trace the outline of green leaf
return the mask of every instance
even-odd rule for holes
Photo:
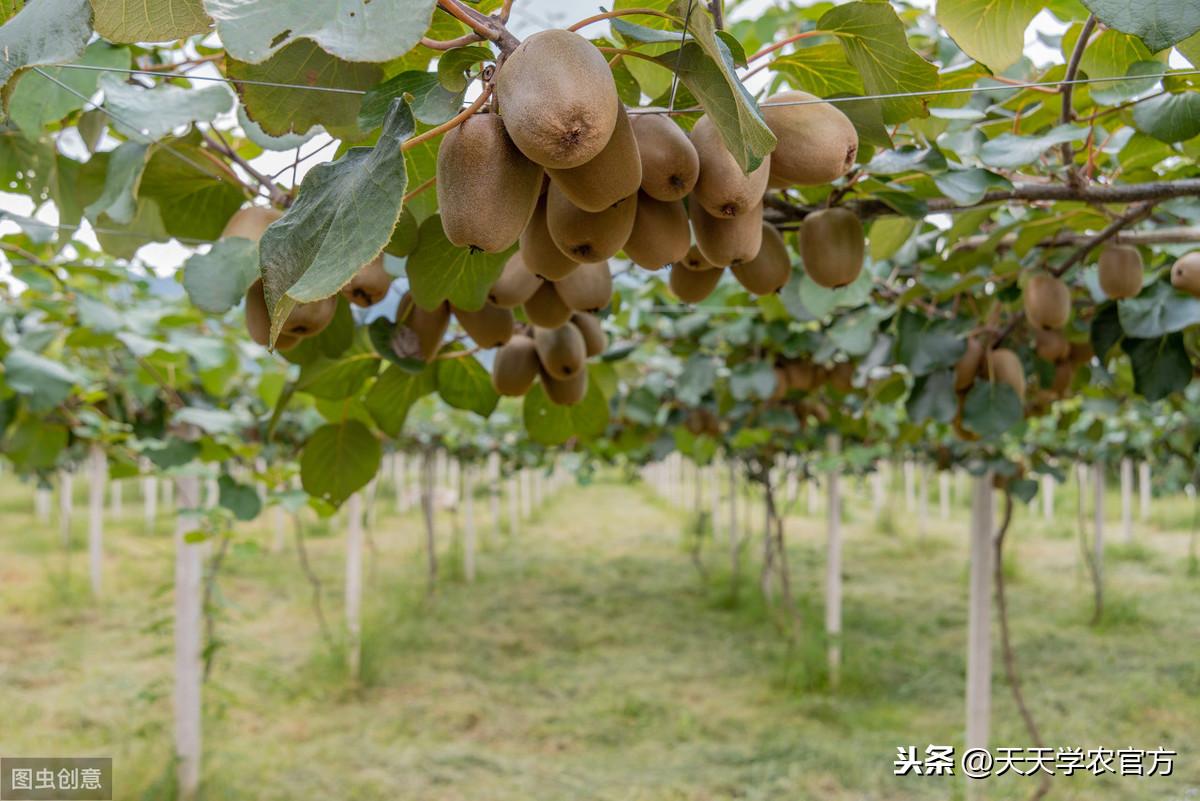
[[[1177,50],[1195,67],[1200,67],[1200,33],[1197,33],[1185,40],[1180,42],[1176,46]]]
[[[938,68],[923,59],[910,48],[903,23],[889,3],[855,1],[836,6],[824,14],[818,22],[818,27],[837,36],[845,49],[848,61],[858,69],[865,88],[869,94],[888,94],[927,91],[938,88]],[[926,101],[920,98],[891,98],[882,100],[884,122],[890,126],[913,118],[927,116]]]
[[[583,399],[575,406],[561,406],[551,403],[539,381],[525,396],[523,407],[523,418],[527,432],[533,441],[546,446],[560,445],[573,437],[588,440],[602,435],[607,428],[609,416],[608,403],[599,387],[598,382],[589,378],[589,386]]]
[[[946,196],[965,206],[979,204],[989,191],[1011,189],[1012,185],[1008,179],[987,170],[979,168],[970,168],[963,170],[955,170],[935,176],[933,180],[940,191]]]
[[[300,38],[310,39],[333,56],[353,62],[385,62],[400,57],[418,45],[421,37],[430,26],[436,0],[396,0],[368,3],[361,0],[204,0],[205,9],[215,22],[221,41],[227,52],[236,59],[250,63],[260,63]]]
[[[69,433],[64,425],[50,424],[35,419],[19,422],[13,429],[4,449],[13,462],[31,469],[46,469],[54,466],[60,453],[67,448]]]
[[[232,512],[238,521],[249,521],[255,519],[261,511],[262,501],[254,487],[237,482],[226,474],[222,474],[218,480],[218,502],[220,506]]]
[[[378,372],[381,359],[372,351],[354,353],[341,359],[320,358],[304,365],[297,386],[297,390],[326,400],[342,400],[356,395],[366,382]]]
[[[47,67],[42,70],[49,78],[35,72],[25,72],[16,83],[8,102],[9,117],[29,138],[38,138],[42,133],[43,127],[83,108],[87,98],[94,94],[101,75],[108,75],[93,70],[67,69],[59,67]],[[90,66],[129,68],[130,54],[127,48],[118,48],[97,40],[88,47],[79,63]],[[74,92],[69,91],[58,84],[70,87]]]
[[[4,359],[5,380],[9,388],[26,398],[31,409],[35,411],[47,411],[60,405],[69,397],[73,388],[83,382],[82,378],[63,364],[23,348],[13,348]]]
[[[173,437],[155,447],[148,448],[144,453],[156,467],[162,470],[183,466],[194,460],[200,455],[201,447],[198,443]]]
[[[793,53],[776,58],[771,64],[772,70],[783,75],[791,86],[822,98],[838,95],[864,95],[863,83],[858,71],[847,60],[845,48],[839,43],[831,42],[799,49]]]
[[[153,148],[138,187],[139,200],[153,200],[161,216],[166,232],[175,237],[214,240],[219,237],[227,221],[245,201],[244,189],[233,177],[206,158],[198,146],[177,141],[170,143],[170,150],[160,146]]]
[[[307,493],[338,506],[365,486],[378,471],[381,461],[381,444],[364,424],[356,420],[350,420],[340,424],[327,424],[316,430],[304,445],[301,458],[301,474],[302,486]]]
[[[1160,76],[1167,65],[1153,61],[1153,55],[1140,40],[1135,37],[1112,30],[1104,30],[1089,40],[1080,61],[1080,68],[1090,79],[1113,78],[1129,75]],[[1099,104],[1115,104],[1120,103],[1152,88],[1157,81],[1157,77],[1135,77],[1130,80],[1098,83],[1090,86],[1089,91],[1092,100]],[[1075,35],[1064,38],[1064,48],[1074,46],[1078,39],[1079,31],[1071,30]]]
[[[1007,169],[1016,169],[1036,162],[1043,153],[1052,147],[1068,142],[1079,142],[1084,140],[1088,133],[1087,129],[1069,125],[1059,125],[1042,134],[1033,136],[1024,136],[1006,132],[984,143],[979,152],[980,159],[990,166]]]
[[[409,372],[396,364],[387,368],[368,392],[365,401],[366,408],[381,430],[392,437],[397,437],[402,429],[409,410],[416,401],[436,391],[437,386],[435,368],[431,366],[419,373]]]
[[[948,423],[952,421],[957,411],[957,400],[954,388],[954,370],[940,370],[916,379],[912,390],[906,402],[906,409],[909,420],[915,423],[920,423],[930,420],[941,423]]]
[[[363,98],[358,117],[358,126],[364,130],[372,130],[382,124],[392,101],[406,95],[412,95],[411,106],[414,117],[421,123],[435,126],[447,121],[460,111],[465,91],[449,91],[440,83],[437,75],[421,71],[409,70],[398,74],[369,90]]]
[[[1170,47],[1196,33],[1200,28],[1200,6],[1192,0],[1148,0],[1144,2],[1132,2],[1128,0],[1081,0],[1106,26],[1141,38],[1150,51],[1157,52]]]
[[[200,0],[90,0],[94,15],[96,32],[109,41],[121,43],[166,42],[206,32],[211,24]]]
[[[334,135],[358,135],[357,117],[362,97],[355,93],[328,90],[367,90],[379,83],[383,74],[379,64],[345,62],[325,52],[312,42],[302,41],[291,44],[261,64],[252,64],[228,57],[225,64],[228,77],[239,80],[307,86],[312,89],[303,89],[241,83],[234,85],[249,117],[266,133],[277,137],[292,133],[302,134],[318,124]]]
[[[0,88],[4,88],[18,70],[30,67],[74,61],[82,56],[92,32],[92,12],[87,0],[38,0],[27,4],[0,28]]]
[[[193,305],[205,312],[216,314],[222,314],[235,307],[243,298],[250,285],[258,278],[258,243],[238,237],[217,241],[207,253],[195,253],[186,260],[183,271],[183,285]]]
[[[195,426],[207,434],[219,434],[234,435],[240,431],[242,423],[237,415],[227,410],[192,407],[187,407],[177,411],[174,416],[174,421],[180,424]]]
[[[420,226],[418,247],[407,259],[406,269],[414,301],[424,309],[433,309],[447,300],[455,306],[470,311],[481,309],[486,301],[488,291],[502,272],[504,264],[516,249],[516,245],[501,253],[472,252],[467,248],[455,246],[446,238],[439,216],[435,215],[425,220]]]
[[[716,380],[717,366],[714,358],[697,353],[692,355],[685,363],[682,374],[676,379],[675,395],[678,400],[685,405],[691,407],[698,406],[705,395],[713,389]]]
[[[1117,302],[1107,302],[1097,307],[1097,311],[1092,321],[1089,336],[1093,349],[1101,364],[1107,364],[1109,354],[1112,348],[1125,336],[1120,322]]]
[[[1126,336],[1143,339],[1152,339],[1187,328],[1200,322],[1200,300],[1176,290],[1166,281],[1158,281],[1141,292],[1139,296],[1118,302],[1119,318],[1122,329]]]
[[[936,19],[967,55],[986,66],[997,75],[1017,63],[1023,57],[1025,29],[1044,5],[1040,0],[937,0]]]
[[[1173,333],[1160,338],[1148,339],[1125,338],[1121,343],[1122,349],[1129,356],[1134,376],[1135,390],[1149,401],[1158,401],[1186,388],[1193,378],[1194,368],[1187,354],[1182,333]]]
[[[951,321],[929,319],[908,311],[903,311],[899,319],[895,355],[896,361],[905,365],[914,376],[922,376],[939,370],[952,369],[964,353],[966,345],[961,333]]]
[[[973,386],[966,398],[963,409],[963,426],[986,439],[995,439],[1017,426],[1023,419],[1022,403],[1011,386],[1005,383],[979,380]]]
[[[103,190],[99,198],[85,208],[84,213],[90,221],[96,222],[102,214],[117,224],[125,225],[133,222],[137,214],[137,191],[146,163],[149,145],[133,142],[123,142],[110,153]]]
[[[777,377],[771,363],[764,361],[756,361],[739,364],[732,368],[729,380],[730,390],[734,398],[739,401],[756,400],[765,400],[771,397],[776,389]]]
[[[1163,95],[1138,104],[1133,108],[1133,118],[1138,129],[1161,141],[1172,143],[1187,140],[1200,134],[1200,92],[1191,91],[1182,93]]]
[[[444,89],[452,93],[463,93],[468,86],[467,72],[478,63],[494,60],[495,56],[489,48],[481,46],[467,46],[446,51],[438,58],[437,67],[437,77]]]
[[[414,124],[411,111],[402,99],[395,102],[374,148],[353,147],[335,162],[318,165],[305,176],[298,198],[285,215],[269,227],[260,241],[260,262],[266,298],[272,321],[272,343],[295,304],[327,298],[340,290],[361,268],[377,256],[388,243],[402,207],[407,179],[401,144],[413,133]]]
[[[882,261],[891,258],[907,241],[916,227],[916,221],[907,217],[895,215],[885,215],[874,220],[871,224],[869,231],[869,246],[871,258],[877,261]]]
[[[473,355],[464,357],[440,359],[436,363],[436,378],[439,395],[446,403],[455,408],[471,411],[485,418],[491,415],[498,403],[499,397],[492,386],[490,374]]]
[[[200,121],[208,122],[232,109],[234,98],[226,87],[218,83],[196,88],[185,88],[168,84],[160,84],[150,89],[129,83],[122,77],[105,73],[98,83],[105,96],[104,106],[117,130],[129,138],[140,141],[156,141],[170,134],[174,128]]]

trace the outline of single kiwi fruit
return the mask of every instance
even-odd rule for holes
[[[553,282],[545,281],[523,305],[523,309],[526,317],[532,324],[547,328],[556,328],[564,324],[569,320],[573,310],[563,302],[558,293]]]
[[[479,347],[489,349],[505,344],[512,337],[514,328],[514,318],[511,310],[498,307],[486,302],[483,307],[476,311],[468,311],[452,306],[451,309],[455,318],[470,337]]]
[[[316,335],[325,329],[333,319],[337,306],[337,295],[320,300],[296,305],[289,314],[281,329],[281,335],[285,334],[297,338],[303,338]],[[259,286],[258,293],[262,295],[261,279],[255,283]]]
[[[1019,399],[1024,403],[1026,381],[1023,366],[1017,354],[1011,350],[1003,348],[987,351],[984,374],[992,381],[1008,384],[1014,391]]]
[[[552,241],[562,253],[578,263],[591,263],[603,261],[616,255],[628,240],[632,232],[637,210],[637,194],[632,195],[598,213],[587,212],[576,207],[553,182],[547,192],[546,221]]]
[[[637,114],[631,120],[639,151],[642,168],[642,191],[654,199],[664,202],[681,200],[693,190],[699,176],[699,158],[695,148],[682,128],[667,116],[658,114]]]
[[[1171,269],[1171,283],[1173,287],[1195,297],[1200,297],[1200,251],[1194,251],[1183,256],[1176,260]]]
[[[846,208],[834,207],[815,212],[805,217],[800,235],[801,253],[806,273],[817,284],[826,288],[837,288],[849,285],[857,279],[862,270],[865,254],[865,239],[861,221],[855,213]]]
[[[406,293],[398,305],[396,330],[393,336],[393,348],[399,355],[417,358],[425,362],[431,362],[440,349],[449,324],[451,313],[449,305],[445,301],[432,310],[425,310],[412,301],[411,294]]]
[[[700,166],[699,177],[692,193],[692,200],[697,201],[713,217],[726,219],[739,217],[752,211],[759,206],[767,186],[770,170],[770,156],[765,156],[759,167],[749,174],[745,174],[725,145],[717,127],[707,114],[701,116],[691,131],[691,141],[697,152]]]
[[[535,327],[533,337],[542,369],[552,377],[558,380],[565,380],[584,370],[586,362],[586,344],[582,334],[576,326],[567,323],[557,328],[552,329]]]
[[[1069,320],[1071,309],[1071,301],[1070,290],[1062,280],[1049,274],[1037,274],[1030,278],[1023,291],[1023,301],[1026,318],[1035,328],[1062,329]]]
[[[496,76],[496,95],[504,123],[515,144],[529,159],[548,168],[567,169],[584,164],[600,153],[612,136],[617,120],[618,97],[614,80],[604,55],[588,40],[576,33],[559,28],[538,32],[524,39],[504,61]]]
[[[550,375],[543,369],[540,374],[544,390],[549,400],[556,405],[574,405],[582,401],[586,394],[588,386],[588,372],[585,368],[565,379],[557,379]]]
[[[782,400],[787,394],[789,390],[789,385],[786,372],[782,366],[776,366],[773,368],[774,382],[774,387],[768,401],[777,403]]]
[[[638,197],[636,215],[631,235],[623,247],[626,257],[644,269],[655,270],[685,258],[691,246],[691,234],[686,207],[681,200],[663,202],[642,193]]]
[[[1139,251],[1133,246],[1114,244],[1105,247],[1099,257],[1098,270],[1100,287],[1107,297],[1116,300],[1134,297],[1141,291],[1144,275],[1144,265]]]
[[[1051,390],[1060,398],[1065,396],[1070,389],[1077,367],[1077,365],[1069,361],[1064,361],[1056,364]]]
[[[612,275],[607,261],[580,265],[578,269],[562,280],[553,283],[561,300],[574,311],[594,312],[608,305],[612,297],[613,289]]]
[[[234,213],[227,222],[221,234],[221,239],[238,237],[258,242],[267,228],[282,216],[284,212],[271,208],[256,206],[250,206],[240,209]]]
[[[592,314],[584,312],[577,312],[572,315],[570,322],[580,331],[585,343],[587,358],[601,355],[607,348],[607,338],[600,319]]]
[[[796,391],[807,392],[813,389],[817,384],[817,376],[814,364],[810,361],[803,359],[796,359],[787,361],[784,366],[788,379],[789,388]]]
[[[1056,330],[1035,328],[1036,353],[1041,358],[1052,363],[1056,363],[1068,358],[1070,354],[1070,343],[1062,333]]]
[[[679,260],[676,264],[685,268],[696,271],[705,272],[714,269],[719,269],[726,265],[715,265],[708,261],[700,252],[699,248],[693,244],[683,259]]]
[[[777,139],[777,146],[771,154],[770,185],[775,188],[827,184],[846,174],[854,166],[859,144],[857,132],[851,120],[835,106],[803,91],[786,91],[771,96],[760,106],[764,120]]]
[[[850,362],[840,362],[828,371],[828,384],[834,389],[844,394],[850,393],[854,391],[853,380],[856,368],[854,364]]]
[[[589,212],[600,212],[617,202],[637,192],[642,182],[642,168],[636,139],[628,116],[623,105],[619,103],[616,126],[606,146],[593,158],[580,166],[564,170],[554,169],[548,170],[551,179],[576,207]]]
[[[554,242],[547,227],[546,196],[542,195],[538,202],[533,215],[520,238],[520,250],[525,268],[536,276],[549,280],[560,280],[575,270],[579,263],[562,252]]]
[[[698,303],[709,297],[717,286],[725,268],[714,268],[704,271],[699,271],[684,267],[679,262],[670,267],[669,287],[673,294],[685,303]]]
[[[518,250],[507,261],[499,277],[489,291],[488,302],[500,308],[511,309],[523,304],[533,295],[542,284],[543,280],[531,272],[524,263],[522,251]]]
[[[442,226],[448,240],[454,245],[492,253],[504,251],[517,241],[530,219],[540,193],[544,169],[524,156],[514,145],[497,114],[481,113],[472,116],[445,134],[438,150],[436,188]]]
[[[758,254],[762,244],[763,227],[761,199],[755,208],[738,217],[730,218],[719,218],[711,215],[693,197],[690,203],[689,213],[697,246],[701,256],[710,263],[716,265],[734,265],[754,259]]]
[[[758,253],[753,259],[734,265],[731,269],[735,277],[744,288],[756,295],[767,295],[777,291],[787,284],[792,272],[791,258],[782,236],[774,226],[764,223],[762,227],[762,237],[761,246]]]
[[[361,307],[370,307],[382,300],[387,294],[394,278],[384,269],[384,259],[382,253],[360,270],[341,290],[341,294],[354,304]]]
[[[263,291],[261,279],[254,282],[248,290],[245,297],[245,314],[247,330],[253,341],[264,347],[268,346],[270,330],[270,321]],[[299,343],[301,337],[285,333],[281,333],[277,338],[275,346],[276,350],[287,350]]]
[[[1083,342],[1074,342],[1070,343],[1070,353],[1068,359],[1073,364],[1082,364],[1089,363],[1096,355],[1093,347],[1090,342],[1085,341]]]
[[[503,396],[518,397],[526,394],[538,376],[540,365],[533,339],[522,334],[516,334],[495,353],[492,371],[492,384],[497,393]]]
[[[954,384],[956,392],[964,392],[972,386],[983,362],[984,348],[978,339],[974,337],[969,337],[966,342],[966,347],[955,366],[954,371]]]

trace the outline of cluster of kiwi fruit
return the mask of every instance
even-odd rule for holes
[[[752,294],[778,291],[791,276],[792,264],[782,233],[763,221],[763,196],[770,188],[830,183],[854,165],[859,142],[852,122],[833,106],[801,92],[785,92],[768,99],[762,114],[780,143],[750,175],[743,173],[710,116],[702,115],[688,134],[665,113],[630,113],[620,101],[609,65],[594,44],[570,30],[547,30],[529,36],[502,63],[496,75],[493,108],[469,118],[443,138],[438,154],[437,191],[444,231],[452,244],[494,254],[520,244],[492,293],[492,303],[516,300],[534,326],[557,327],[567,310],[580,311],[571,282],[593,283],[574,277],[583,271],[599,274],[606,261],[620,253],[647,270],[670,268],[670,289],[685,302],[699,302],[713,292],[726,266]],[[831,208],[809,215],[799,239],[806,267],[814,281],[829,287],[845,286],[857,277],[863,265],[864,243],[861,221],[847,209]]]
[[[298,304],[285,321],[274,346],[280,350],[288,350],[296,346],[300,341],[323,331],[333,319],[338,299],[334,296],[313,302]],[[365,266],[340,291],[354,305],[366,307],[379,302],[387,293],[394,278],[384,270],[382,254]],[[258,243],[267,228],[282,216],[282,212],[272,208],[250,206],[238,210],[228,221],[221,235],[221,239],[242,238]],[[270,318],[260,277],[248,288],[245,298],[245,314],[247,331],[258,345],[268,346],[270,333]]]

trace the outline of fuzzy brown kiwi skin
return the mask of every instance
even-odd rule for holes
[[[512,309],[525,303],[540,287],[543,281],[527,269],[524,263],[521,251],[517,251],[507,261],[500,276],[489,290],[488,302],[500,308]]]
[[[270,321],[263,291],[261,279],[255,281],[247,291],[245,298],[245,316],[247,330],[254,342],[264,347],[268,347],[270,330]],[[275,349],[282,351],[288,350],[300,342],[301,338],[290,334],[282,333],[276,338]]]
[[[959,359],[954,368],[954,381],[955,391],[964,392],[970,388],[979,372],[984,356],[984,348],[978,339],[974,337],[969,337],[963,354]]]
[[[1008,349],[998,348],[987,352],[984,365],[982,369],[984,377],[992,381],[1008,384],[1015,392],[1019,400],[1024,404],[1026,385],[1026,381],[1023,366],[1017,354]]]
[[[687,210],[682,201],[665,202],[656,200],[643,192],[639,195],[635,220],[631,234],[623,248],[627,257],[643,269],[656,270],[685,258],[691,247],[691,234]]]
[[[1136,296],[1141,290],[1144,278],[1144,266],[1140,253],[1136,247],[1117,244],[1106,246],[1100,255],[1098,262],[1099,283],[1106,296],[1114,300],[1124,299]]]
[[[549,168],[566,169],[582,165],[597,155],[608,142],[616,126],[619,100],[612,74],[605,58],[593,44],[577,33],[555,29],[542,31],[529,36],[506,58],[495,78],[496,94],[507,131],[517,146],[530,160]]]
[[[275,209],[257,206],[248,206],[240,209],[231,216],[221,234],[222,239],[235,237],[248,239],[255,242],[260,240],[267,227],[283,216],[283,212]]]
[[[846,174],[854,166],[859,144],[856,129],[848,117],[833,104],[812,102],[819,98],[801,91],[785,91],[769,97],[762,107],[763,118],[778,140],[777,148],[771,153],[770,185],[776,188],[827,184]],[[772,105],[792,102],[794,105]]]
[[[1041,358],[1052,363],[1056,363],[1068,358],[1070,353],[1070,344],[1064,335],[1057,330],[1034,328],[1036,354]]]
[[[747,290],[756,295],[767,295],[778,291],[789,281],[792,271],[791,258],[782,236],[773,226],[764,223],[762,227],[762,243],[758,254],[749,261],[734,265],[731,269],[735,277]]]
[[[812,390],[817,384],[817,372],[814,364],[806,359],[794,359],[785,363],[784,367],[790,390],[805,392]]]
[[[486,349],[498,347],[509,341],[514,332],[514,318],[511,310],[500,308],[486,302],[483,307],[476,311],[468,311],[452,306],[451,309],[454,316],[473,341],[480,347]]]
[[[562,252],[552,238],[547,225],[547,198],[544,194],[539,200],[534,212],[520,239],[520,251],[522,255],[524,267],[537,276],[547,280],[560,280],[575,270],[579,263]]]
[[[546,280],[538,289],[522,306],[526,317],[532,324],[547,328],[556,328],[564,324],[569,320],[573,310],[564,303],[558,294],[553,283]]]
[[[607,338],[600,319],[594,315],[584,312],[576,312],[572,316],[570,321],[580,332],[584,339],[587,358],[602,355],[607,348]]]
[[[693,244],[684,258],[675,263],[676,264],[690,270],[702,272],[714,269],[718,269],[728,265],[717,265],[713,264],[703,257],[697,245]]]
[[[299,338],[313,336],[324,330],[332,320],[337,307],[337,295],[321,300],[297,305],[288,316],[281,329],[283,333]]]
[[[766,156],[758,167],[747,176],[724,144],[717,127],[707,115],[702,115],[693,128],[690,138],[698,154],[700,166],[699,178],[692,192],[692,201],[698,201],[711,216],[719,218],[735,218],[753,210],[761,202],[770,174],[770,155]]]
[[[685,303],[699,303],[710,296],[718,284],[724,272],[724,268],[715,268],[705,271],[700,271],[684,267],[680,263],[676,263],[670,268],[669,283],[669,288],[675,296]]]
[[[394,278],[385,270],[383,255],[380,254],[360,270],[348,284],[342,288],[341,294],[354,304],[360,307],[370,307],[382,300],[387,294]]]
[[[540,375],[544,390],[549,400],[556,405],[565,406],[577,405],[586,396],[588,385],[588,371],[584,369],[565,380],[556,379],[543,369]]]
[[[458,246],[491,253],[503,252],[516,242],[531,217],[541,188],[543,168],[526,158],[511,141],[501,120],[496,114],[480,113],[470,117],[444,135],[438,151],[436,188],[442,226],[448,240]]]
[[[451,315],[449,304],[444,302],[432,310],[426,310],[415,304],[409,293],[401,299],[397,313],[397,329],[408,329],[415,337],[418,345],[417,358],[427,363],[432,361],[441,348],[443,339],[448,328]]]
[[[535,327],[533,337],[542,369],[553,378],[560,381],[567,380],[586,368],[586,344],[582,334],[578,328],[568,322],[560,327],[553,329]]]
[[[546,195],[547,228],[554,245],[565,255],[578,263],[593,263],[606,260],[616,255],[630,238],[636,217],[637,199],[636,193],[598,213],[587,212],[577,207],[552,183]]]
[[[1069,287],[1059,278],[1048,274],[1037,274],[1030,278],[1023,292],[1023,302],[1026,318],[1033,327],[1061,330],[1069,321],[1071,309],[1071,299]]]
[[[705,260],[714,265],[733,266],[754,259],[758,254],[762,244],[762,201],[754,209],[735,218],[728,219],[712,217],[694,198],[688,209],[699,253]]]
[[[611,273],[608,261],[581,265],[575,272],[560,281],[554,282],[555,288],[561,300],[574,311],[596,312],[609,304],[612,296],[613,286]]]
[[[1200,297],[1200,251],[1194,251],[1183,256],[1176,260],[1171,270],[1171,282],[1173,287],[1195,297]]]
[[[861,221],[856,214],[845,208],[835,207],[812,213],[805,218],[800,235],[801,250],[805,271],[814,282],[825,288],[839,288],[853,283],[861,272],[865,256],[865,240]]]
[[[638,146],[630,121],[623,104],[618,103],[617,123],[609,142],[599,154],[579,167],[564,170],[548,169],[551,179],[575,206],[585,211],[597,213],[637,192],[642,182],[642,169]]]
[[[650,114],[640,114],[633,117],[632,122],[640,153],[642,166],[642,189],[644,193],[661,202],[680,201],[692,191],[699,176],[699,158],[694,147],[685,132],[666,115]]]
[[[501,395],[511,397],[524,396],[532,386],[539,374],[540,365],[533,339],[521,334],[516,334],[504,345],[498,349],[493,363],[492,382],[494,389]]]

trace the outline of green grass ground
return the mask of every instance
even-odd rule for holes
[[[605,483],[560,491],[515,538],[493,533],[486,501],[475,504],[484,541],[476,583],[462,582],[448,516],[441,517],[444,577],[436,594],[427,598],[416,517],[395,515],[384,497],[368,563],[363,687],[350,688],[339,652],[322,640],[295,551],[270,554],[265,526],[240,529],[220,580],[218,634],[224,640],[205,691],[205,799],[310,799],[457,801],[803,799],[962,799],[963,779],[892,776],[897,745],[961,744],[966,600],[965,509],[940,522],[934,491],[930,531],[921,536],[897,492],[885,526],[876,525],[867,496],[852,494],[846,505],[844,676],[837,693],[827,688],[821,627],[822,521],[794,514],[789,520],[790,558],[805,623],[798,646],[788,645],[757,598],[757,564],[750,564],[736,604],[731,602],[725,540],[705,545],[708,579],[701,579],[682,545],[688,519],[644,487]],[[1011,530],[1008,570],[1016,642],[1029,700],[1049,747],[1174,748],[1180,753],[1172,778],[1079,777],[1055,782],[1051,799],[1196,799],[1200,793],[1200,579],[1188,572],[1190,506],[1184,499],[1159,501],[1136,546],[1114,545],[1108,553],[1108,614],[1101,625],[1089,628],[1090,596],[1073,527],[1074,499],[1062,492],[1063,517],[1048,526],[1031,510],[1019,512]],[[0,755],[113,755],[120,799],[171,798],[171,521],[145,534],[133,485],[126,492],[125,518],[108,525],[105,599],[88,598],[83,517],[75,521],[75,551],[63,553],[56,528],[34,523],[29,488],[6,477],[0,487]],[[342,539],[325,526],[309,526],[309,556],[324,585],[324,609],[335,631],[341,624]],[[1032,746],[1013,708],[997,655],[993,745]],[[990,799],[1026,798],[1034,787],[1028,780],[1007,778],[989,784]],[[1118,540],[1116,512],[1110,515],[1110,540]]]

